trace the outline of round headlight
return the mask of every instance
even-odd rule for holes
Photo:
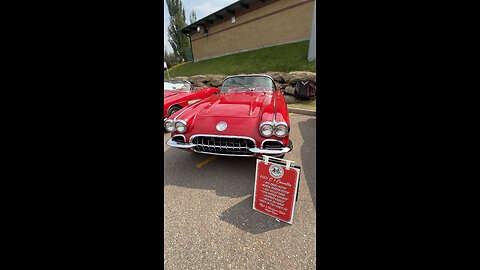
[[[175,127],[177,131],[177,132],[182,133],[183,133],[187,130],[187,126],[185,121],[181,120],[177,120],[175,123]]]
[[[275,127],[275,135],[279,137],[285,137],[288,133],[288,128],[287,126],[283,124],[280,124]]]
[[[169,132],[173,132],[175,129],[175,128],[174,124],[172,120],[166,120],[164,124],[164,126],[168,133]]]
[[[265,123],[260,126],[260,132],[263,136],[268,137],[272,136],[274,132],[274,130],[273,126],[269,123]]]

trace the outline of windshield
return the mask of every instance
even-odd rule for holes
[[[191,89],[191,87],[189,83],[188,82],[180,81],[164,81],[164,91],[190,91]]]
[[[274,91],[275,87],[272,80],[268,77],[260,76],[234,76],[236,77],[227,78],[223,83],[221,90],[222,93],[231,92],[270,92]]]

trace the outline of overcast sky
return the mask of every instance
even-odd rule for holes
[[[189,17],[192,9],[196,11],[197,16],[197,20],[202,18],[231,4],[238,0],[206,0],[208,1],[202,0],[182,0],[183,5],[185,9],[186,20],[187,26],[189,23]],[[164,1],[164,46],[166,47],[167,51],[172,52],[172,48],[169,43],[168,40],[169,15],[165,0]]]

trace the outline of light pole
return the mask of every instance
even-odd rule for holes
[[[313,16],[312,21],[310,40],[309,43],[308,60],[311,61],[315,60],[316,58],[316,0],[314,2]]]

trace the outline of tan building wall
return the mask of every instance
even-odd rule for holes
[[[250,4],[250,10],[244,9],[236,11],[236,22],[232,24],[231,19],[232,15],[225,16],[224,21],[220,23],[216,22],[212,25],[208,26],[208,35],[206,36],[202,33],[195,33],[191,34],[194,59],[198,61],[242,51],[250,50],[258,48],[304,40],[308,40],[310,36],[314,5],[313,0],[276,0],[265,6],[259,1],[258,4]]]

